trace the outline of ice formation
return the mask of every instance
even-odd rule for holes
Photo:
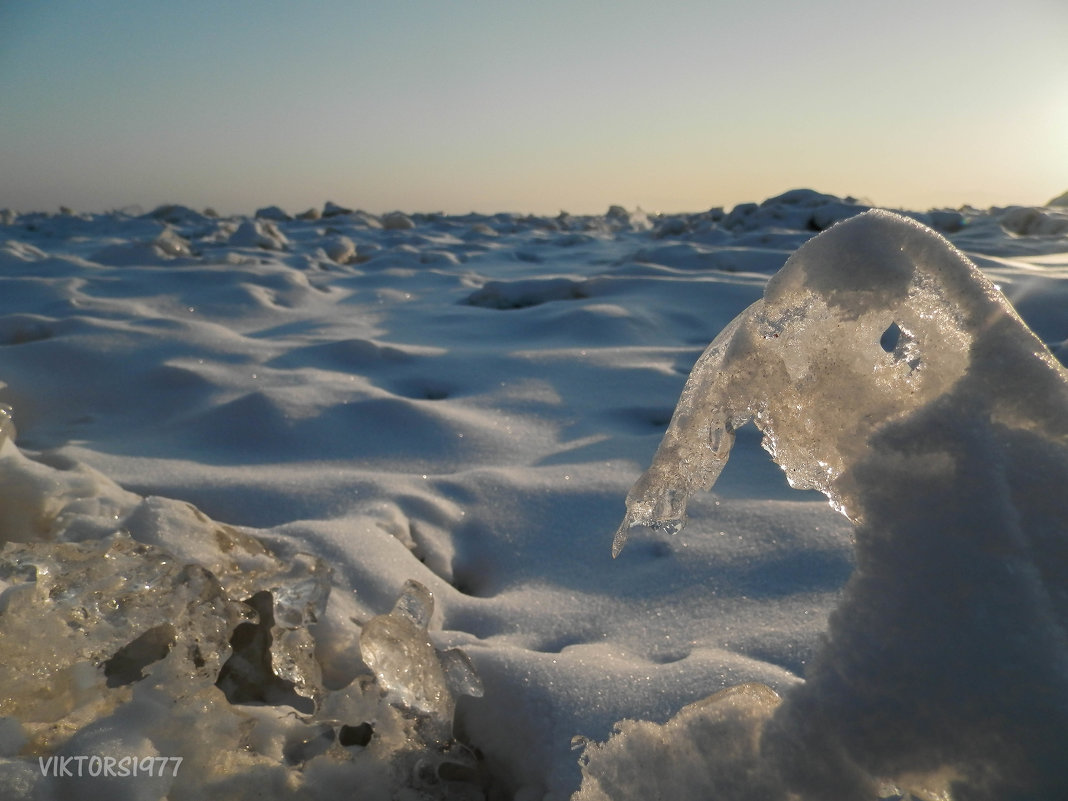
[[[705,732],[705,751],[716,764],[714,774],[688,783],[650,764],[663,797],[751,798],[747,782],[759,776],[762,798],[871,799],[895,787],[925,798],[994,799],[1063,797],[1068,787],[1068,591],[1068,375],[995,288],[962,253],[929,228],[888,212],[870,211],[841,223],[804,244],[769,282],[763,298],[744,311],[711,343],[694,367],[654,461],[627,496],[627,512],[612,547],[618,555],[632,526],[681,528],[689,495],[714,483],[727,460],[736,429],[751,419],[762,432],[764,445],[795,487],[819,489],[856,525],[856,566],[806,680],[776,705],[751,690],[729,701],[750,711],[732,714],[760,724],[743,737]],[[617,781],[648,738],[627,723],[607,746],[588,749],[580,799],[649,797],[642,785]],[[682,743],[696,738],[691,710],[659,729],[660,736]]]
[[[411,579],[405,586],[394,608],[390,613],[376,617],[366,623],[361,633],[360,648],[364,662],[370,667],[387,696],[404,709],[414,713],[424,720],[427,739],[445,745],[451,738],[456,695],[482,696],[481,684],[469,660],[460,649],[450,649],[440,654],[430,642],[427,627],[433,612],[433,601],[428,589]]]
[[[127,493],[94,471],[69,465],[49,466],[27,458],[8,437],[10,426],[1,430],[0,569],[0,797],[52,800],[74,797],[125,799],[274,798],[333,798],[358,788],[364,797],[482,799],[480,766],[473,752],[453,739],[452,724],[457,697],[482,691],[469,661],[457,648],[439,654],[426,631],[433,605],[427,589],[410,581],[393,612],[365,621],[359,643],[329,683],[323,676],[331,632],[354,623],[328,608],[333,576],[322,560],[215,522],[187,503]],[[96,775],[88,785],[84,776],[51,769],[88,753],[99,759],[182,759],[171,775]],[[361,674],[360,654],[375,675]]]

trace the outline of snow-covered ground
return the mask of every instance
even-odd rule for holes
[[[993,420],[1041,439],[998,444],[1022,466],[1012,478],[1042,491],[984,496],[983,521],[1002,514],[1037,532],[1041,546],[985,542],[991,564],[963,560],[958,518],[940,512],[943,494],[904,493],[905,479],[883,476],[885,494],[858,523],[862,530],[894,507],[928,534],[954,530],[946,545],[917,551],[917,575],[879,576],[880,599],[915,619],[862,609],[894,630],[871,630],[867,651],[850,617],[825,641],[832,609],[854,601],[854,525],[815,490],[793,490],[751,424],[742,427],[714,491],[693,496],[682,532],[634,528],[617,559],[611,549],[629,489],[652,460],[696,358],[729,322],[762,297],[769,280],[815,234],[866,210],[860,202],[798,189],[763,203],[668,217],[614,207],[602,216],[371,214],[331,205],[293,219],[273,206],[249,218],[221,218],[172,205],[146,214],[0,213],[0,396],[11,409],[0,461],[0,797],[15,799],[383,798],[542,799],[651,797],[639,780],[670,764],[664,798],[713,786],[722,798],[776,798],[766,767],[743,746],[784,698],[817,718],[832,686],[880,663],[901,668],[893,696],[867,704],[848,736],[871,739],[886,774],[856,779],[856,754],[827,758],[840,744],[816,725],[802,762],[820,765],[794,787],[840,779],[843,798],[893,796],[906,787],[935,799],[965,770],[938,747],[953,726],[965,750],[994,719],[1028,730],[1044,714],[1051,749],[1068,739],[1068,678],[1063,563],[1068,522],[1054,477],[1066,461],[1064,429],[1028,415],[1037,391],[1054,406],[1064,399],[1011,361],[1028,348],[1026,333],[993,334],[979,312],[955,312],[966,293],[938,270],[915,285],[948,305],[889,313],[882,347],[889,384],[855,390],[834,375],[834,399],[905,396],[924,319],[946,350],[976,341],[1003,371],[983,384],[957,356],[923,363],[921,403],[954,398],[917,438],[944,441],[947,421],[977,415],[969,400],[1006,380]],[[1059,360],[1068,354],[1068,209],[1010,208],[910,213],[965,252]],[[880,275],[882,250],[841,243],[846,225],[826,235],[822,272],[801,256],[773,291],[781,308],[790,274],[817,275],[840,324],[864,319],[853,276]],[[861,443],[821,487],[848,513],[853,496],[833,482],[870,450],[845,403],[837,438]],[[941,265],[948,248],[907,224],[889,234],[908,258]],[[1045,613],[998,584],[997,564],[1013,575],[1037,569],[1050,600]],[[800,326],[818,339],[824,365],[850,363],[849,331]],[[689,703],[741,686],[720,699],[657,730],[630,724],[604,747],[619,720],[666,722]],[[1000,657],[1020,651],[1038,654],[1035,694]],[[965,629],[960,659],[907,651]],[[1006,770],[1034,772],[1034,786],[1050,790],[1044,757],[1011,755]],[[653,765],[630,779],[618,767],[641,751]],[[894,752],[894,732],[927,748]],[[166,769],[121,773],[153,756]],[[867,242],[872,216],[848,222]],[[846,670],[834,643],[858,652]],[[1049,387],[1065,382],[1051,360]],[[786,357],[792,377],[811,371]],[[999,686],[1005,703],[983,706]],[[781,326],[815,318],[792,312]]]

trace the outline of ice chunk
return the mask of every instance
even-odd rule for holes
[[[253,216],[258,219],[269,220],[273,222],[284,222],[292,220],[292,217],[280,207],[276,205],[269,205],[271,206],[262,207],[256,210]]]
[[[315,643],[309,628],[323,614],[330,594],[332,572],[322,559],[303,553],[272,551],[263,541],[234,527],[216,523],[190,504],[151,496],[134,508],[121,525],[140,541],[170,548],[178,559],[201,564],[218,577],[228,597],[242,600],[254,612],[258,620],[241,624],[242,652],[231,657],[219,682],[230,697],[247,699],[286,698],[284,702],[302,709],[319,702],[322,695],[321,667],[315,657]]]
[[[192,225],[205,222],[212,215],[200,213],[191,208],[177,204],[164,204],[143,216],[173,225]]]
[[[321,217],[326,218],[348,215],[353,213],[352,210],[337,204],[331,201],[327,201],[321,213]]]
[[[407,215],[399,211],[395,211],[386,214],[381,217],[381,221],[382,227],[386,230],[408,230],[415,227],[414,221]]]
[[[1062,234],[1068,231],[1068,213],[1051,203],[1049,208],[1025,207],[1009,207],[1001,216],[1001,224],[1009,232],[1023,236],[1032,235],[1044,235],[1049,236]]]
[[[271,220],[245,219],[231,235],[228,242],[233,247],[256,247],[268,250],[285,250],[288,246],[288,240],[285,236]]]
[[[30,459],[15,445],[13,418],[7,408],[0,410],[0,431],[7,436],[0,436],[0,509],[0,542],[26,542],[55,539],[60,536],[69,540],[105,536],[116,531],[116,521],[138,500],[137,496],[120,488],[113,482],[85,465],[64,463],[61,456],[53,459],[64,468],[59,469],[44,463],[44,459]]]
[[[4,657],[0,673],[0,714],[17,717],[30,727],[35,748],[44,748],[64,731],[68,718],[84,718],[88,706],[98,714],[119,701],[118,696],[104,692],[102,686],[117,687],[138,681],[150,665],[170,656],[168,668],[177,676],[202,680],[215,675],[228,649],[227,636],[240,617],[213,575],[199,566],[179,564],[166,552],[117,534],[111,538],[83,543],[7,544],[0,553],[0,631]]]
[[[100,264],[114,266],[126,266],[156,264],[164,264],[176,258],[188,258],[194,255],[189,242],[170,227],[166,227],[156,237],[150,240],[135,242],[121,242],[108,245],[92,254],[92,260]]]
[[[433,611],[433,599],[426,587],[411,579],[406,584],[392,611],[369,620],[361,632],[360,647],[362,657],[391,701],[403,709],[412,711],[426,720],[425,727],[429,740],[444,743],[451,739],[453,718],[457,695],[482,696],[481,685],[467,657],[456,648],[440,655],[430,641],[427,630]]]
[[[766,766],[803,798],[872,798],[881,778],[948,798],[1054,797],[1066,789],[1062,758],[1068,746],[1068,515],[1068,375],[994,287],[963,254],[930,229],[890,213],[875,210],[845,221],[803,245],[768,283],[764,298],[738,316],[697,361],[652,465],[628,494],[626,515],[612,546],[618,554],[632,525],[681,527],[689,495],[712,485],[724,467],[737,426],[752,418],[763,433],[763,443],[795,487],[820,489],[856,526],[856,568],[804,684],[790,691],[761,734]]]
[[[322,247],[325,254],[329,259],[339,264],[349,264],[358,261],[357,249],[353,240],[346,236],[342,235],[335,235],[330,237],[325,237],[322,241]]]
[[[370,797],[481,799],[483,778],[475,753],[451,736],[456,696],[481,692],[469,660],[457,650],[438,655],[425,632],[433,609],[428,591],[412,582],[386,619],[405,646],[393,647],[375,634],[377,618],[370,621],[367,642],[386,658],[378,663],[388,694],[366,674],[325,688],[317,655],[327,615],[332,573],[320,559],[214,521],[185,502],[118,494],[106,503],[67,497],[88,479],[27,459],[9,440],[0,459],[0,474],[22,506],[40,516],[40,489],[48,485],[62,506],[48,513],[47,541],[9,541],[0,552],[0,796],[15,798],[75,797],[86,785],[38,769],[38,756],[53,766],[71,755],[94,754],[103,758],[181,756],[181,771],[149,787],[134,780],[98,783],[105,797],[234,798],[304,798],[314,789],[358,787]],[[329,628],[351,625],[351,617],[333,610]]]

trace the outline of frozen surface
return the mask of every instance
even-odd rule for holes
[[[726,463],[736,429],[753,418],[769,451],[795,488],[820,490],[855,525],[857,565],[802,685],[791,689],[738,760],[706,778],[681,778],[677,793],[737,797],[872,798],[889,779],[916,793],[978,799],[1053,797],[1065,790],[1064,754],[1068,748],[1068,498],[1068,375],[995,288],[959,251],[928,228],[887,212],[871,211],[842,223],[802,246],[767,284],[764,296],[728,325],[695,364],[654,462],[627,497],[627,513],[612,548],[617,555],[633,525],[681,529],[689,495],[712,486]],[[727,790],[753,774],[783,783],[776,793]],[[694,738],[684,715],[662,730],[674,743]],[[624,727],[617,736],[642,753],[641,736]],[[594,751],[587,784],[603,784]],[[645,798],[624,788],[605,797]],[[722,752],[718,735],[703,750]],[[664,772],[669,788],[681,773]]]
[[[906,786],[938,798],[951,772],[984,799],[996,782],[1041,785],[1062,738],[1063,616],[1063,387],[1043,344],[1063,359],[1068,332],[1068,243],[1055,208],[907,212],[950,237],[1014,305],[1038,339],[1025,331],[991,285],[932,233],[848,199],[798,189],[757,204],[667,216],[614,207],[601,216],[371,214],[332,204],[297,215],[265,205],[253,218],[223,218],[174,205],[143,214],[0,213],[0,757],[0,799],[437,798],[535,799],[665,797],[772,797],[787,784],[890,797]],[[701,348],[738,318],[696,369],[690,428],[717,414],[732,458],[711,492],[693,496],[686,530],[641,532],[614,561],[608,548],[626,492],[654,452]],[[40,761],[80,756],[182,758],[180,770],[164,778],[43,776]],[[708,443],[685,434],[672,447],[696,460],[666,504],[652,493],[648,512],[682,522],[682,496],[713,478]],[[793,490],[759,444],[765,436],[796,485],[826,490],[855,522],[836,512],[818,492]],[[993,752],[996,770],[978,777],[973,765]]]

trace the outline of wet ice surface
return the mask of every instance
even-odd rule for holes
[[[14,408],[0,460],[0,685],[0,794],[5,798],[342,798],[569,798],[583,779],[572,737],[589,738],[586,792],[628,799],[657,780],[667,796],[705,795],[709,781],[745,774],[736,797],[790,782],[852,782],[860,796],[912,770],[934,788],[943,762],[965,776],[975,754],[1003,753],[971,736],[975,698],[1023,744],[992,778],[1042,771],[1057,742],[1057,716],[1030,732],[1037,698],[1060,696],[1059,507],[1062,443],[1037,454],[1064,417],[1055,392],[1016,393],[1040,385],[1033,359],[1006,356],[1036,347],[1006,310],[975,325],[991,295],[936,269],[937,281],[892,268],[876,300],[838,329],[879,269],[816,267],[816,231],[865,210],[858,203],[802,191],[732,210],[666,217],[616,209],[601,217],[374,215],[327,207],[321,217],[222,219],[173,206],[145,215],[3,215],[0,251],[0,401]],[[826,489],[859,525],[854,556],[853,525],[815,493],[790,489],[751,425],[740,428],[714,492],[695,495],[685,531],[638,533],[613,562],[608,549],[622,499],[661,438],[686,377],[707,342],[742,314],[726,348],[703,360],[693,417],[754,415],[796,484]],[[924,213],[999,285],[1046,345],[1063,354],[1068,241],[1055,229],[1063,213],[1042,208]],[[80,754],[182,756],[182,769],[163,782],[42,776],[37,758]],[[872,256],[928,241],[909,226],[875,235],[860,222],[854,251]],[[963,505],[979,523],[1006,520],[976,549],[952,511]],[[752,744],[772,719],[781,753],[772,772]],[[988,491],[977,506],[950,479],[962,463]],[[860,405],[894,423],[877,437],[850,414]],[[721,358],[753,379],[720,387],[711,363]],[[928,318],[893,298],[897,286],[942,310]],[[814,708],[824,721],[794,754],[798,724]],[[877,628],[895,648],[856,649]],[[992,692],[979,664],[1013,678]],[[786,343],[799,334],[817,342],[803,358]],[[940,241],[920,254],[927,265],[948,257]],[[827,415],[806,433],[805,403]],[[866,730],[846,713],[867,703]],[[793,269],[770,278],[804,242]],[[890,409],[907,389],[916,409]],[[709,482],[699,468],[683,489]],[[966,405],[985,396],[992,412]],[[907,710],[936,710],[910,722]]]

